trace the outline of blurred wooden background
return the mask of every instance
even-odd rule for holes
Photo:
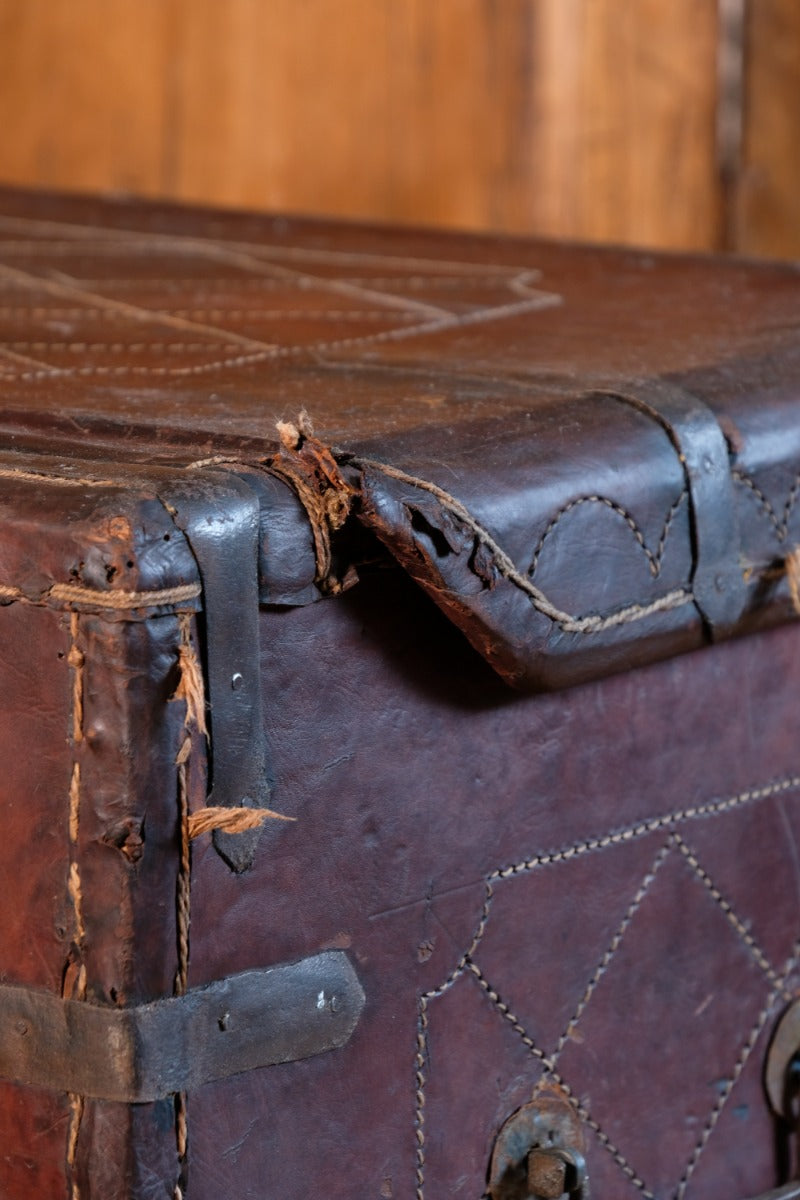
[[[230,204],[679,247],[735,249],[754,254],[800,255],[800,0],[0,0],[0,180],[58,187],[113,190]]]

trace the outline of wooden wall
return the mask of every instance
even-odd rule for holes
[[[800,255],[800,0],[0,0],[0,180],[85,189],[110,189],[204,201],[681,247],[739,248],[751,253]],[[719,50],[733,30],[734,74],[723,101],[728,133],[720,137]],[[745,52],[737,77],[737,47]]]

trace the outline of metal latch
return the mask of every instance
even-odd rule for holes
[[[557,1088],[552,1087],[511,1115],[498,1134],[490,1164],[488,1194],[490,1200],[577,1200],[589,1200],[589,1183],[584,1154],[584,1137],[581,1122],[574,1109]]]
[[[800,1132],[800,1000],[787,1007],[774,1031],[767,1054],[765,1073],[765,1085],[770,1104],[779,1122],[776,1142],[781,1175],[793,1177],[794,1181],[766,1193],[755,1200],[793,1200],[800,1197],[800,1148],[797,1143]]]
[[[20,986],[0,986],[0,1078],[55,1091],[130,1103],[152,1101],[255,1068],[300,1060],[343,1046],[350,1040],[366,1000],[353,966],[342,951],[329,951],[291,964],[241,973],[189,991],[183,995],[123,1009],[64,999],[55,995]]]

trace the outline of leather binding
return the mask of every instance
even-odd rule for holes
[[[188,486],[172,484],[159,491],[179,529],[183,530],[198,564],[203,590],[206,668],[212,747],[209,806],[266,808],[269,798],[258,660],[250,649],[258,643],[258,558],[260,514],[258,499],[243,478],[218,472],[193,472]],[[234,871],[244,871],[253,863],[260,828],[234,833],[215,829],[213,835],[215,847]]]
[[[661,381],[646,382],[617,390],[619,398],[651,416],[666,429],[685,472],[690,505],[694,564],[691,577],[692,597],[707,626],[710,636],[715,639],[732,632],[741,618],[746,602],[736,504],[727,443],[715,415],[704,402],[675,386]]]
[[[798,267],[293,220],[5,190],[0,197],[0,744],[0,875],[8,894],[0,940],[0,1193],[5,1200],[232,1200],[244,1196],[425,1199],[566,1184],[619,1200],[714,1200],[768,1195],[797,1175],[794,1131],[779,1100],[791,1069],[800,966],[796,847],[800,834],[800,767],[794,718],[800,679],[797,626],[800,586],[800,271]],[[266,819],[260,835],[212,833],[217,815],[269,804],[290,820]]]

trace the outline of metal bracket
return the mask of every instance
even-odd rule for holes
[[[354,969],[343,951],[330,951],[287,965],[245,972],[189,991],[185,994],[126,1009],[74,1001],[19,986],[0,986],[0,1078],[18,1083],[108,1100],[132,1103],[152,1101],[254,1068],[301,1060],[346,1045],[356,1027],[366,998]]]

